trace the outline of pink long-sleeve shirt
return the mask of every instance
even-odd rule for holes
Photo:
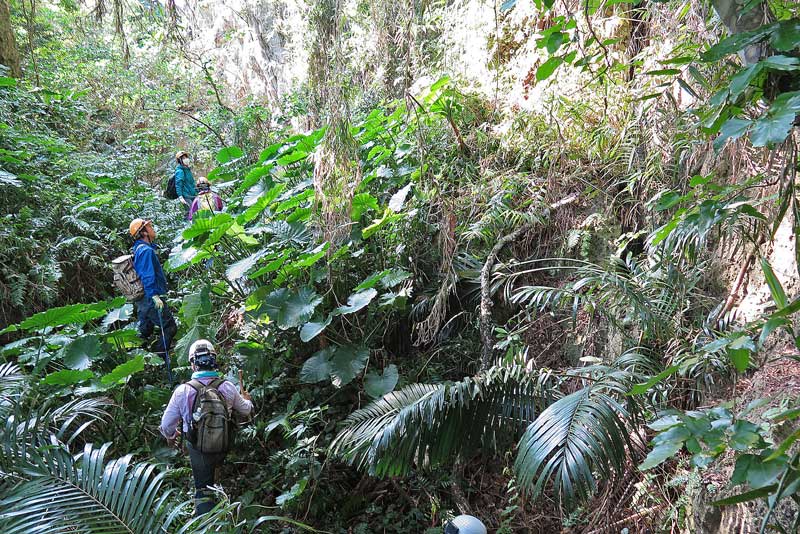
[[[223,209],[223,202],[219,196],[215,193],[210,191],[208,192],[203,192],[199,194],[193,200],[188,213],[188,219],[192,220],[194,214],[201,209],[205,209],[217,212]]]
[[[189,432],[189,423],[196,392],[189,384],[181,384],[175,389],[163,415],[159,431],[167,438],[175,438],[178,425],[182,420],[182,428],[184,433]],[[233,410],[243,416],[249,416],[253,409],[252,402],[243,398],[234,384],[226,380],[219,386],[218,390],[225,401],[229,410]],[[206,385],[217,379],[214,377],[204,377],[197,380]]]

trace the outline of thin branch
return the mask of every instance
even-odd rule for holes
[[[592,36],[601,48],[603,50],[605,62],[608,68],[611,69],[610,57],[610,53],[608,49],[605,45],[599,38],[594,29],[591,22],[591,18],[589,12],[589,2],[590,1],[586,0],[584,4],[584,13],[588,29]]]
[[[172,112],[178,113],[187,117],[202,125],[203,126],[216,136],[222,146],[226,146],[226,143],[218,131],[205,122],[188,113],[176,108],[148,108],[143,106],[143,111],[149,111]]]

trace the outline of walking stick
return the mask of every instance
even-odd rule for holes
[[[240,389],[240,395],[243,394],[244,390],[243,385],[243,371],[240,369],[238,372],[239,383]]]
[[[171,387],[174,384],[172,375],[171,370],[170,360],[164,330],[163,322],[160,309],[157,306],[156,309],[157,316],[159,320],[160,332],[162,341],[162,345],[164,349],[164,356],[167,369],[169,383]]]

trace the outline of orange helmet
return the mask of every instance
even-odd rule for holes
[[[153,221],[140,218],[137,218],[130,222],[129,228],[129,232],[132,237],[136,238],[139,234],[146,226]]]

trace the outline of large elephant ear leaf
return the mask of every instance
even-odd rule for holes
[[[351,345],[328,347],[319,351],[305,362],[300,374],[301,383],[315,383],[330,379],[334,386],[338,388],[350,383],[364,368],[369,358],[369,350],[363,346]]]
[[[613,471],[622,469],[626,459],[626,447],[628,440],[628,431],[624,422],[627,412],[615,401],[596,387],[587,387],[558,400],[541,413],[533,423],[529,425],[520,441],[515,468],[520,483],[535,497],[542,493],[548,481],[552,481],[556,496],[569,508],[574,508],[578,501],[591,495],[595,488],[595,474],[606,479]]]
[[[85,370],[92,366],[92,360],[99,355],[101,348],[99,337],[95,335],[86,335],[72,341],[63,348],[61,352],[64,364],[67,368],[77,370]]]
[[[399,379],[399,373],[396,365],[390,364],[380,373],[370,372],[366,374],[364,381],[365,390],[370,397],[375,398],[379,398],[392,391],[393,391]]]
[[[322,302],[322,298],[311,288],[304,287],[297,290],[282,288],[274,291],[267,296],[261,311],[266,313],[277,325],[282,330],[297,327],[308,321],[313,314],[316,307]]]
[[[337,347],[334,355],[331,361],[331,374],[332,382],[335,387],[341,387],[351,382],[364,368],[369,358],[369,351],[366,347],[355,345],[345,345]]]
[[[374,298],[377,294],[377,292],[374,288],[370,288],[351,294],[348,298],[347,304],[338,307],[334,312],[335,315],[343,315],[357,312],[368,305]]]

